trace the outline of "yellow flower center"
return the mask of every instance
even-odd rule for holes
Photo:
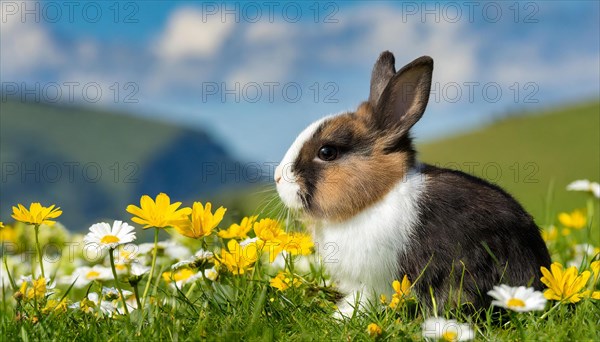
[[[442,334],[442,339],[446,341],[456,341],[458,334],[454,331],[447,331]]]
[[[523,300],[516,298],[512,298],[508,300],[507,305],[512,308],[517,307],[525,307],[525,303]]]
[[[117,236],[111,235],[106,235],[99,241],[104,244],[118,243],[120,240]]]
[[[89,271],[86,275],[87,278],[89,279],[93,279],[101,275],[100,274],[100,273],[96,271]]]
[[[188,269],[184,269],[180,271],[175,273],[173,276],[173,280],[176,281],[180,281],[185,280],[189,278],[194,275],[194,272],[192,270]]]

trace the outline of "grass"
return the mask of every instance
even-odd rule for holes
[[[426,314],[412,298],[395,309],[378,306],[343,322],[333,319],[335,290],[327,284],[328,278],[318,266],[300,267],[299,261],[286,266],[302,283],[297,287],[291,286],[282,292],[270,285],[270,280],[282,269],[274,267],[264,258],[242,275],[235,275],[223,269],[216,281],[202,280],[183,285],[179,290],[167,284],[161,276],[176,261],[163,250],[159,255],[155,282],[151,287],[152,299],[142,319],[140,310],[131,310],[131,316],[102,314],[97,307],[88,314],[78,309],[52,310],[42,314],[45,298],[40,303],[29,301],[20,307],[10,286],[6,282],[2,292],[0,324],[4,340],[42,340],[46,341],[81,340],[125,341],[136,340],[170,340],[174,341],[223,340],[374,340],[367,332],[367,325],[374,322],[383,329],[378,340],[421,340],[421,323],[431,314]],[[478,340],[598,340],[600,336],[597,326],[600,322],[600,300],[585,299],[576,304],[559,304],[549,301],[545,312],[538,312],[504,315],[500,319],[489,310],[475,317],[450,308],[445,310],[442,316],[471,324]],[[59,299],[66,294],[70,304],[84,298],[87,292],[100,292],[101,286],[114,286],[113,281],[92,282],[89,287],[70,289],[68,282],[60,285],[52,298]],[[548,243],[553,254],[567,255],[563,262],[573,260],[571,250],[576,240],[584,239],[588,232],[585,228]],[[30,265],[23,264],[10,266],[13,276],[30,273]],[[64,254],[58,273],[49,271],[59,283],[61,270],[74,265]],[[178,236],[173,233],[171,240],[180,243],[195,243],[190,250],[195,250],[200,246],[200,242]],[[224,244],[219,239],[210,238],[201,244],[208,243],[209,249],[214,247],[213,243]],[[124,280],[121,285],[125,290],[133,291],[133,287]],[[15,225],[15,229],[31,230],[31,226]],[[140,254],[140,260],[149,260],[150,254]],[[77,241],[82,237],[70,236],[65,241]],[[200,263],[200,269],[208,267],[207,263]],[[141,290],[146,282],[142,280],[138,286]],[[120,305],[120,300],[112,300],[113,305]],[[585,202],[585,195],[581,194],[580,202]],[[583,267],[589,264],[588,258]]]
[[[415,301],[409,300],[395,309],[372,308],[363,314],[341,322],[333,319],[335,291],[319,267],[301,267],[299,261],[288,265],[302,281],[300,286],[280,291],[270,285],[270,279],[280,271],[264,260],[243,275],[222,271],[216,281],[201,280],[183,286],[180,291],[167,284],[161,276],[176,261],[163,250],[158,257],[159,272],[151,289],[152,299],[142,318],[140,310],[133,310],[129,317],[122,315],[105,316],[97,308],[88,314],[76,309],[38,312],[31,300],[18,310],[14,290],[5,281],[0,306],[0,324],[2,340],[45,341],[81,340],[104,341],[155,340],[187,341],[206,340],[351,340],[368,341],[377,339],[367,334],[367,325],[374,322],[383,328],[378,340],[421,340],[421,325],[428,316]],[[575,262],[585,269],[589,263],[589,257],[579,261],[573,246],[586,242],[599,246],[600,231],[595,213],[599,213],[598,201],[583,193],[565,191],[564,186],[574,179],[585,178],[598,181],[598,102],[550,112],[543,115],[507,119],[480,131],[420,146],[422,160],[443,165],[452,162],[462,165],[466,162],[498,163],[504,172],[515,163],[534,162],[538,167],[534,183],[525,182],[522,177],[503,176],[496,181],[523,202],[544,229],[553,223],[560,231],[564,228],[556,219],[557,212],[587,207],[587,226],[582,229],[570,229],[567,235],[559,234],[547,242],[554,259],[564,264]],[[576,304],[558,304],[554,301],[549,302],[544,312],[492,315],[490,309],[475,317],[456,310],[446,309],[441,316],[472,325],[476,340],[524,340],[557,341],[561,340],[600,341],[600,300],[585,299]],[[56,293],[50,297],[59,299],[65,294],[70,303],[81,300],[87,292],[99,292],[102,286],[114,286],[113,281],[93,282],[89,287],[69,289],[69,283],[60,283],[61,273],[70,274],[75,266],[64,254],[55,279],[60,281]],[[67,231],[41,235],[42,244],[80,241],[81,237],[70,235]],[[22,252],[32,248],[32,228],[15,224]],[[13,277],[30,274],[31,265],[8,260]],[[172,232],[171,240],[194,251],[202,245],[199,241],[181,237]],[[237,206],[248,208],[226,213],[237,218],[241,213],[255,209],[256,205],[236,198]],[[224,243],[215,237],[206,241],[209,247]],[[129,283],[120,282],[124,290],[133,291]],[[139,256],[143,260],[149,259],[147,254]],[[5,244],[4,255],[10,255]],[[145,279],[138,286],[143,290]],[[76,250],[79,259],[82,251]]]

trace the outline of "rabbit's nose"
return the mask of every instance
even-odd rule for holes
[[[282,176],[281,168],[278,166],[275,170],[274,177],[275,183],[278,184],[279,184],[280,180],[281,180]]]

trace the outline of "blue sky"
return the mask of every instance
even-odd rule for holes
[[[371,67],[380,52],[387,49],[395,53],[397,68],[422,55],[431,55],[435,61],[433,93],[425,116],[414,130],[419,140],[432,139],[482,125],[508,112],[519,110],[528,111],[556,106],[562,103],[598,97],[600,92],[600,9],[597,1],[499,2],[475,3],[467,1],[443,2],[193,2],[189,1],[89,2],[75,3],[71,9],[64,2],[50,1],[32,2],[2,1],[0,70],[4,87],[7,83],[38,87],[41,99],[55,99],[54,91],[61,90],[59,101],[120,110],[136,115],[205,128],[239,157],[246,160],[278,161],[300,130],[323,115],[353,109],[367,97]],[[88,90],[100,90],[102,95],[84,97],[81,92],[86,85]],[[71,82],[77,83],[72,99],[67,96]]]

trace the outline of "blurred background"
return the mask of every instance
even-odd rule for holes
[[[71,230],[82,231],[102,218],[127,219],[126,204],[138,203],[140,195],[167,192],[175,201],[211,201],[229,207],[234,218],[256,209],[262,199],[254,193],[271,186],[272,171],[298,133],[309,123],[327,114],[351,110],[368,97],[370,73],[373,63],[384,49],[395,53],[397,68],[424,54],[435,58],[432,92],[427,112],[414,131],[422,158],[426,162],[470,172],[504,186],[520,200],[541,225],[551,221],[557,210],[571,210],[581,206],[581,194],[563,191],[572,179],[600,179],[600,5],[597,1],[501,2],[326,2],[58,1],[1,1],[0,50],[1,101],[0,106],[0,221],[10,221],[11,205],[36,201],[60,206],[64,211],[61,221]]]

